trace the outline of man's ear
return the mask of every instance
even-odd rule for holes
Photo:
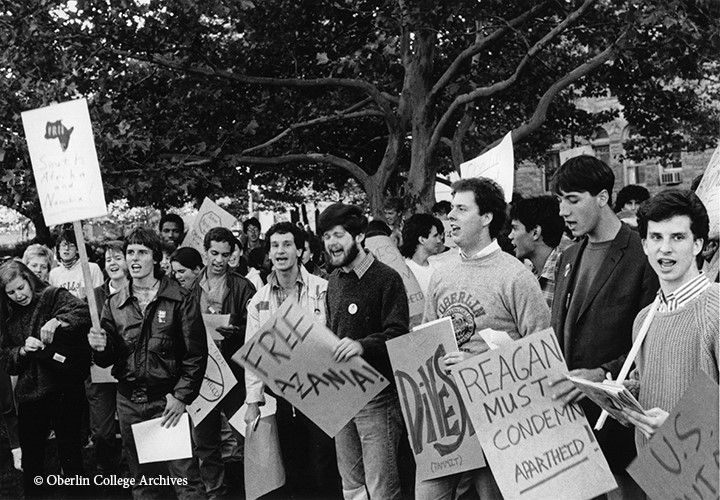
[[[536,225],[531,231],[532,237],[534,241],[539,241],[542,237],[542,229],[540,225]]]
[[[492,221],[494,217],[493,213],[492,212],[488,212],[480,215],[483,227],[484,226],[489,226],[489,225]]]
[[[365,239],[365,233],[360,233],[354,238],[356,242],[356,243],[362,247]]]
[[[602,207],[608,205],[609,203],[610,195],[606,189],[602,189],[596,196],[597,201],[598,199],[598,205]]]

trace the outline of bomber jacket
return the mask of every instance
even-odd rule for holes
[[[135,403],[141,403],[158,399],[171,392],[176,399],[186,404],[192,403],[198,395],[206,368],[208,354],[205,329],[195,297],[173,280],[163,277],[160,282],[158,293],[142,313],[137,300],[131,293],[131,282],[106,300],[100,324],[107,334],[107,344],[104,351],[93,351],[95,363],[102,368],[114,364],[112,374],[118,381],[118,392]]]

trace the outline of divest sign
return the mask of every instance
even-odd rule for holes
[[[417,327],[413,332],[390,340],[386,343],[396,382],[402,411],[416,463],[417,479],[426,480],[484,467],[485,462],[480,444],[454,380],[447,372],[442,359],[445,353],[458,350],[451,319],[444,318]]]
[[[48,226],[108,215],[105,200],[101,175],[94,143],[92,128],[86,99],[79,99],[21,113],[35,180],[45,222]]]
[[[592,431],[580,407],[574,404],[566,406],[552,398],[546,381],[552,374],[567,373],[565,361],[552,329],[547,329],[478,355],[452,367],[452,372],[497,483],[505,498],[545,500],[551,498],[574,499],[587,499],[595,497],[615,488],[616,484]]]
[[[333,359],[333,351],[340,341],[328,328],[315,322],[313,317],[294,301],[294,297],[289,297],[265,325],[234,354],[232,359],[255,373],[277,395],[281,396],[301,411],[332,438],[367,404],[389,384],[388,380],[358,355],[340,364]]]

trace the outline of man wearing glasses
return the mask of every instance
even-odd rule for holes
[[[97,264],[90,262],[89,264],[92,283],[86,286],[84,279],[74,232],[70,230],[66,230],[61,233],[56,242],[56,254],[60,265],[51,270],[48,277],[49,284],[56,287],[65,288],[78,298],[84,299],[87,294],[87,288],[91,291],[95,288],[103,284],[103,275],[101,270]]]

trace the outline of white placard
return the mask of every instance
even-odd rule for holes
[[[560,165],[564,164],[568,160],[575,157],[583,155],[593,156],[594,158],[595,154],[593,148],[589,145],[581,146],[567,150],[559,151],[559,157]]]
[[[720,222],[719,218],[720,214],[720,145],[715,150],[704,173],[703,178],[697,188],[696,193],[706,207],[710,221],[709,239],[716,239],[720,234]]]
[[[192,457],[192,446],[188,414],[184,413],[175,427],[165,428],[161,426],[162,417],[131,425],[139,461],[140,464],[188,458]]]
[[[228,421],[244,438],[246,434],[246,425],[244,419],[248,408],[245,402],[240,408]],[[277,410],[277,400],[273,397],[267,394],[265,396],[265,404],[259,407],[260,409],[260,418],[264,418],[275,414]]]
[[[473,159],[460,165],[462,178],[483,177],[489,178],[497,182],[504,191],[505,201],[509,203],[512,197],[514,182],[514,153],[511,132],[508,132],[500,143],[492,149]]]
[[[205,198],[196,216],[180,247],[192,247],[199,251],[201,255],[205,255],[205,251],[203,243],[205,234],[211,229],[215,227],[223,227],[230,229],[237,223],[237,219],[208,198]]]
[[[230,391],[237,383],[237,381],[231,369],[213,340],[208,329],[206,335],[208,350],[208,355],[207,366],[198,397],[191,404],[186,407],[196,427],[210,412]]]
[[[45,222],[49,226],[107,215],[103,186],[94,142],[91,122],[87,106],[87,102],[84,98],[21,113],[35,180]]]

